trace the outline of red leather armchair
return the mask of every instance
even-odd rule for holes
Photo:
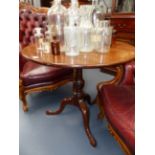
[[[65,84],[68,82],[72,81],[73,72],[72,69],[68,68],[64,69],[65,68],[59,68],[46,66],[35,63],[27,60],[19,53],[19,64],[20,76],[19,74],[20,80],[20,94],[20,98],[22,101],[23,105],[23,109],[24,111],[28,111],[28,106],[26,100],[26,95],[30,93],[38,91],[42,91],[56,89],[56,88]],[[37,26],[39,26],[43,28],[43,32],[46,28],[46,22],[47,18],[45,13],[41,13],[40,14],[39,9],[30,9],[30,7],[24,9],[22,8],[19,13],[19,34],[20,50],[26,46],[30,43],[34,42],[33,29]]]
[[[114,80],[104,83],[100,83],[97,88],[98,88],[99,105],[100,109],[100,116],[106,115],[105,116],[109,124],[109,129],[112,134],[121,145],[127,155],[131,155],[135,154],[135,85],[134,81],[135,69],[134,61],[129,63],[125,64],[123,77],[121,74],[123,73],[119,67],[117,68],[118,70]]]

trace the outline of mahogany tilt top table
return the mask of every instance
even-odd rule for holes
[[[73,77],[73,96],[62,100],[60,107],[57,111],[53,112],[48,110],[47,113],[48,115],[52,115],[61,113],[64,109],[67,104],[75,105],[75,106],[79,108],[82,114],[83,118],[84,125],[85,131],[89,139],[90,143],[92,146],[96,146],[96,142],[94,137],[92,135],[89,126],[89,110],[87,105],[85,102],[86,99],[90,104],[90,96],[83,91],[84,85],[84,81],[82,71],[82,69],[87,68],[100,68],[102,67],[115,65],[124,63],[134,59],[135,55],[133,46],[126,43],[120,42],[115,42],[111,47],[109,52],[105,54],[100,53],[93,51],[89,53],[80,53],[80,55],[74,57],[66,56],[64,52],[59,55],[53,55],[50,53],[44,53],[44,52],[40,55],[37,54],[37,52],[35,44],[31,44],[23,49],[22,52],[21,52],[23,56],[29,60],[42,64],[50,66],[61,67],[68,67],[73,68],[74,72]]]

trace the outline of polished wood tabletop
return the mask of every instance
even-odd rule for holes
[[[42,52],[42,54],[38,56],[35,44],[31,44],[23,49],[22,51],[22,55],[26,58],[28,59],[42,64],[55,66],[60,67],[64,67],[83,68],[98,68],[106,66],[114,65],[123,63],[131,60],[134,59],[135,55],[134,50],[135,50],[134,46],[131,45],[127,43],[121,42],[116,42],[112,44],[112,45],[109,52],[107,53],[101,53],[94,51],[87,53],[81,53],[77,56],[66,56],[64,52],[63,52],[59,55],[53,55],[50,53],[48,53]]]

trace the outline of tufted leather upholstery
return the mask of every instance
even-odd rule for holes
[[[35,27],[39,26],[43,28],[43,33],[46,30],[47,18],[45,13],[41,13],[33,12],[32,10],[28,9],[21,9],[19,12],[19,38],[20,46],[20,50],[26,46],[30,43],[33,43],[34,41],[34,32],[33,32]],[[27,61],[26,59],[21,56],[21,53],[19,56],[19,65],[20,73],[22,70],[24,65]]]
[[[33,37],[34,32],[33,31],[35,27],[42,27],[43,29],[43,33],[46,29],[47,22],[47,18],[46,14],[42,13],[37,13],[33,12],[30,10],[20,10],[19,14],[19,18],[20,26],[19,24],[20,29],[19,36],[21,46],[24,47],[30,43],[34,42],[34,35]]]
[[[104,110],[105,115],[107,119],[112,127],[121,138],[127,146],[132,153],[133,155],[135,151],[135,90],[134,77],[135,71],[134,73],[135,67],[134,62],[130,62],[125,65],[125,72],[122,81],[117,85],[111,84],[102,86],[99,91],[99,97]]]

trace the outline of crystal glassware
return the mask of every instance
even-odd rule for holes
[[[51,35],[52,39],[53,37],[57,39],[58,41],[59,39],[60,49],[62,51],[63,51],[64,45],[64,30],[63,30],[66,20],[65,21],[66,15],[66,11],[67,11],[65,7],[61,4],[61,0],[54,0],[54,2],[52,6],[48,11],[48,23],[51,27],[51,33],[52,37]]]
[[[93,11],[92,14],[92,22],[95,28],[97,26],[95,25],[99,22],[98,21],[104,20],[105,16],[105,14],[107,11],[107,10],[104,0],[100,1],[102,0],[92,0]]]
[[[95,26],[92,32],[91,38],[93,47],[93,51],[94,49],[95,51],[99,49],[99,45],[101,41],[102,31],[103,33],[103,28],[102,28],[98,26],[96,28]]]
[[[109,51],[111,44],[112,37],[112,33],[113,27],[111,26],[107,27],[104,27],[101,33],[101,39],[99,43],[99,45],[97,49],[97,51],[103,53],[107,53]]]
[[[74,26],[79,26],[80,22],[80,13],[78,0],[71,0],[71,5],[68,9],[67,16],[67,25]]]
[[[79,49],[80,37],[80,32],[79,27],[70,26],[66,26],[65,28],[64,26],[64,30],[65,44],[65,54],[68,56],[75,56],[79,55],[79,51],[80,47]]]
[[[80,8],[81,20],[80,25],[81,37],[80,42],[81,40],[80,45],[80,52],[91,52],[93,49],[92,42],[91,38],[92,32],[93,27],[91,19],[92,11],[92,6],[90,5],[82,5]]]
[[[67,23],[65,27],[64,28],[65,47],[65,54],[68,56],[75,56],[79,55],[80,47],[80,31],[79,27],[80,21],[80,13],[78,5],[78,1],[76,0],[71,0],[71,5],[68,9],[67,16]]]

